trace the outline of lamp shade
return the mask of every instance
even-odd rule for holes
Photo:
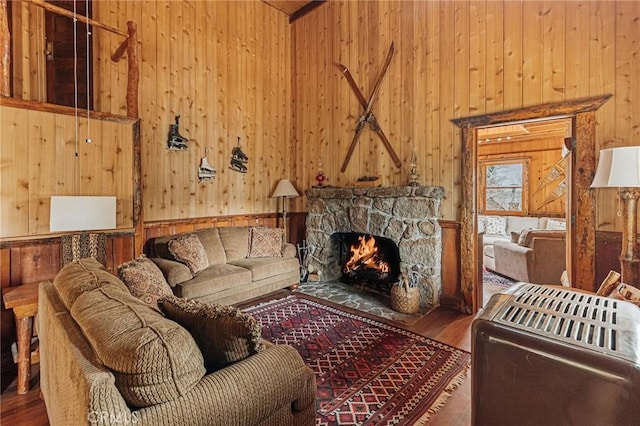
[[[299,194],[291,182],[287,179],[281,179],[275,189],[271,197],[273,198],[280,197],[290,198],[294,198],[299,196]]]
[[[601,150],[598,166],[591,186],[592,188],[613,187],[640,187],[640,146],[610,148]]]
[[[77,231],[103,230],[116,228],[116,196],[52,196],[50,210],[50,232]]]

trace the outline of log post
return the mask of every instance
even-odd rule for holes
[[[127,21],[128,35],[128,47],[127,51],[128,55],[128,76],[126,100],[127,108],[127,115],[130,117],[139,118],[138,105],[139,66],[138,54],[137,53],[137,31],[136,24],[131,21]]]
[[[10,52],[10,35],[8,25],[8,12],[6,0],[0,0],[0,95],[8,97],[10,96],[10,61],[11,57]]]

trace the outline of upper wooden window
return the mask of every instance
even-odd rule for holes
[[[508,215],[524,215],[528,213],[527,179],[528,159],[524,158],[513,158],[515,159],[483,160],[479,161],[480,171],[480,208],[483,214]]]

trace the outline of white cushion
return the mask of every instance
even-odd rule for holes
[[[564,220],[554,219],[549,218],[547,222],[546,229],[549,230],[566,230],[566,224]]]
[[[506,217],[496,216],[490,216],[486,218],[485,229],[485,233],[488,235],[497,235],[506,236],[508,235],[506,231],[507,227],[507,221]]]
[[[539,218],[535,217],[507,216],[507,233],[515,232],[519,233],[528,228],[535,229],[539,229]]]

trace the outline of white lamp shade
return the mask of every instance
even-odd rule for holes
[[[50,210],[50,232],[79,231],[114,229],[116,228],[116,196],[52,196]]]
[[[290,181],[286,179],[281,179],[276,187],[276,188],[271,197],[274,198],[279,197],[294,198],[299,196],[299,194],[293,185]]]
[[[600,156],[596,172],[591,186],[592,188],[613,187],[640,187],[640,146],[630,146],[628,147],[621,147],[604,149],[600,151]]]

